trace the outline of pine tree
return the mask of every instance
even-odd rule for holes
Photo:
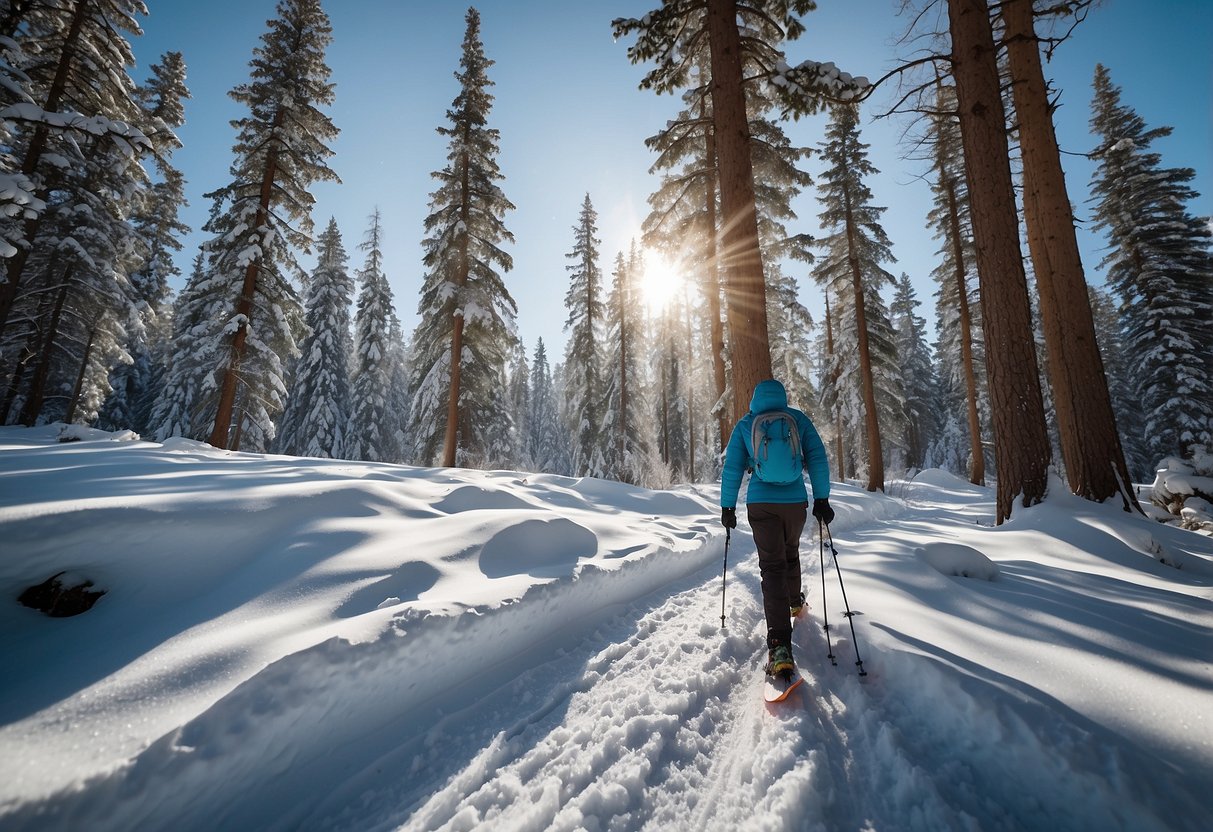
[[[524,348],[520,342],[510,366],[509,383],[509,396],[514,432],[511,440],[513,447],[511,458],[511,466],[521,470],[535,470],[534,459],[529,455],[528,442],[532,409],[530,375],[531,373]]]
[[[1138,398],[1145,416],[1145,426],[1144,439],[1153,462],[1170,455],[1191,457],[1197,445],[1213,447],[1213,294],[1213,254],[1210,250],[1211,234],[1207,218],[1192,217],[1184,205],[1198,195],[1188,184],[1196,176],[1190,168],[1162,168],[1160,155],[1149,148],[1156,139],[1171,134],[1170,127],[1150,128],[1133,109],[1121,103],[1121,94],[1104,66],[1096,65],[1091,125],[1101,142],[1093,155],[1098,163],[1091,182],[1097,230],[1106,232],[1110,250],[1101,265],[1107,268],[1107,283],[1119,299],[1124,348],[1139,362],[1135,372]]]
[[[173,260],[174,253],[182,249],[178,238],[191,230],[179,218],[180,210],[186,205],[184,176],[171,163],[171,154],[181,145],[174,131],[185,123],[183,100],[190,97],[185,84],[186,68],[180,52],[168,52],[159,63],[151,66],[152,78],[136,92],[147,117],[148,134],[155,148],[159,180],[141,193],[132,222],[138,243],[137,258],[138,262],[129,277],[134,305],[124,325],[126,336],[125,348],[132,361],[111,370],[109,382],[112,391],[101,414],[100,426],[112,429],[130,428],[138,432],[146,431],[149,401],[154,397],[153,380],[157,372],[152,354],[153,333],[167,328],[160,320],[168,314],[169,281],[181,274]]]
[[[759,67],[750,79],[777,86],[770,90],[788,105],[794,99],[800,112],[812,112],[819,106],[825,86],[818,83],[814,72],[792,73],[801,83],[789,80],[780,43],[799,37],[805,29],[797,17],[815,8],[811,0],[756,0],[742,4],[732,0],[708,0],[692,3],[667,1],[640,19],[617,19],[612,23],[616,36],[636,33],[637,41],[627,52],[633,63],[656,59],[657,65],[643,80],[640,87],[667,93],[686,85],[693,67],[707,65],[711,76],[711,84],[702,84],[711,94],[712,143],[718,172],[721,232],[718,263],[726,277],[725,309],[729,329],[734,391],[748,391],[772,373],[768,333],[766,289],[756,202],[753,150],[749,115],[755,93],[747,90],[745,67],[752,65]],[[733,395],[733,418],[740,418],[748,408],[748,395]]]
[[[643,377],[646,360],[644,353],[644,322],[640,315],[638,283],[641,271],[641,257],[634,243],[627,258],[621,252],[617,254],[613,274],[613,283],[607,299],[606,397],[607,405],[602,432],[607,478],[638,484],[644,479],[646,462],[649,458],[651,439],[643,426],[649,423]]]
[[[318,239],[318,263],[311,276],[305,308],[305,320],[308,331],[301,344],[301,356],[297,364],[286,407],[280,425],[278,447],[282,453],[309,457],[342,458],[346,456],[346,432],[349,428],[351,403],[350,374],[353,346],[350,328],[350,306],[355,286],[347,271],[347,257],[335,219],[331,220]]]
[[[894,331],[895,352],[899,359],[900,385],[905,397],[906,435],[904,439],[907,455],[907,467],[923,468],[928,449],[936,439],[939,419],[938,404],[938,385],[931,353],[925,338],[925,320],[917,315],[915,309],[920,305],[908,275],[903,272],[897,282],[895,292],[890,308]]]
[[[199,354],[199,340],[208,329],[204,316],[206,310],[205,295],[206,276],[204,254],[200,251],[196,256],[186,285],[174,302],[172,317],[173,326],[166,352],[166,361],[161,388],[152,406],[148,422],[148,430],[156,440],[163,441],[171,437],[198,438],[205,425],[205,414],[201,419],[196,411],[207,372],[206,367]]]
[[[497,270],[510,271],[513,260],[499,245],[514,238],[502,222],[506,212],[514,208],[497,183],[503,178],[496,160],[500,133],[486,125],[493,100],[487,71],[494,63],[486,57],[480,37],[480,14],[473,8],[468,11],[459,72],[460,91],[447,114],[449,125],[437,131],[450,139],[446,168],[433,174],[441,185],[431,196],[430,212],[425,221],[425,274],[419,305],[420,322],[414,335],[413,406],[411,423],[420,460],[432,460],[440,453],[443,466],[466,465],[493,460],[495,444],[510,433],[508,408],[502,406],[506,365],[515,345],[516,306]]]
[[[561,426],[557,400],[557,391],[552,371],[548,363],[546,350],[543,340],[539,338],[533,357],[530,372],[531,386],[530,409],[526,423],[527,432],[526,455],[532,462],[535,471],[566,475],[571,473],[567,438],[567,434]]]
[[[588,193],[583,202],[577,223],[574,227],[574,247],[566,256],[572,263],[566,267],[570,281],[565,300],[568,315],[564,330],[569,333],[565,356],[565,394],[568,398],[566,409],[572,416],[574,473],[579,476],[603,476],[605,464],[599,439],[603,415],[599,335],[603,325],[604,305],[597,233],[597,216]]]
[[[997,467],[996,522],[1001,523],[1009,518],[1017,497],[1026,507],[1041,501],[1047,488],[1050,453],[1032,331],[1030,307],[1018,237],[1018,221],[1011,178],[1010,161],[995,44],[987,6],[964,0],[948,0],[952,63],[957,89],[961,130],[979,273]]]
[[[43,223],[52,204],[74,205],[80,194],[72,188],[93,186],[95,199],[109,204],[114,196],[104,192],[107,183],[97,181],[98,169],[84,170],[91,163],[100,166],[106,156],[118,167],[102,168],[108,178],[124,179],[124,187],[141,176],[140,156],[152,148],[142,129],[133,83],[125,69],[135,63],[127,35],[141,33],[138,17],[147,13],[141,0],[91,0],[85,3],[8,3],[3,17],[5,76],[18,82],[3,88],[15,97],[17,106],[7,111],[0,134],[7,137],[0,157],[6,192],[0,216],[0,256],[4,257],[5,279],[0,282],[0,336],[7,335],[8,323],[24,287],[37,294],[55,290],[30,285],[35,278],[47,279],[47,258],[42,258],[43,269],[27,269],[45,249],[58,247],[62,226],[50,229]],[[51,331],[52,349],[59,333]]]
[[[868,490],[884,490],[884,441],[880,423],[881,411],[890,416],[901,415],[901,395],[896,383],[894,344],[888,314],[879,293],[881,288],[896,281],[880,264],[892,260],[891,244],[878,220],[886,209],[871,205],[871,191],[863,180],[878,172],[867,158],[867,145],[860,142],[857,108],[845,105],[834,108],[821,152],[827,167],[821,177],[821,224],[828,234],[819,242],[825,251],[813,274],[826,291],[833,291],[840,299],[839,318],[843,331],[834,337],[846,344],[854,343],[858,362],[854,390],[860,395],[856,405],[849,409],[853,416],[861,408],[867,450]]]
[[[1089,287],[1090,300],[1098,340],[1108,381],[1109,392],[1122,438],[1126,460],[1133,482],[1149,482],[1154,473],[1154,462],[1147,450],[1145,418],[1138,395],[1136,383],[1136,356],[1126,346],[1117,305],[1109,291],[1095,287]]]
[[[365,238],[360,248],[366,254],[363,268],[357,273],[360,286],[355,316],[354,363],[349,425],[344,451],[348,458],[371,461],[386,461],[396,458],[394,425],[404,415],[390,411],[390,395],[392,376],[391,328],[394,314],[391,288],[382,270],[382,250],[383,236],[380,211],[376,208],[372,214]]]
[[[411,351],[404,335],[401,323],[393,308],[389,330],[389,366],[388,411],[390,415],[392,462],[407,463],[411,461],[412,443],[408,420],[411,409]]]
[[[214,423],[208,441],[217,448],[233,447],[236,434],[254,449],[273,438],[273,421],[284,405],[283,359],[296,353],[296,338],[302,327],[302,308],[292,281],[301,272],[290,247],[308,249],[312,228],[310,187],[317,181],[338,180],[325,161],[332,153],[327,145],[339,132],[319,108],[332,103],[334,94],[324,53],[332,38],[329,20],[318,0],[281,0],[251,63],[251,80],[232,89],[230,97],[249,108],[248,115],[233,122],[238,131],[231,174],[234,179],[214,196],[227,209],[212,217],[205,228],[210,234],[207,291],[213,294],[208,315],[212,329],[205,352],[217,360],[214,375],[216,401]]]
[[[708,352],[712,367],[713,395],[707,405],[717,405],[711,415],[716,427],[718,447],[725,447],[732,428],[732,408],[728,398],[727,358],[722,314],[723,290],[718,254],[718,176],[709,89],[710,73],[706,67],[707,55],[697,58],[698,71],[693,75],[699,83],[685,91],[682,97],[686,107],[664,129],[646,141],[647,146],[659,154],[650,172],[662,171],[659,187],[648,199],[651,209],[643,224],[644,237],[647,246],[672,253],[673,257],[695,273],[699,290],[705,301]]]

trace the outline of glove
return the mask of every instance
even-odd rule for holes
[[[831,524],[836,514],[825,497],[814,500],[812,511],[813,517],[827,525]]]
[[[736,508],[721,508],[721,525],[727,529],[733,529],[737,527]]]

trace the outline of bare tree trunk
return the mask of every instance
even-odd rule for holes
[[[24,245],[18,245],[16,254],[8,260],[5,267],[7,280],[0,285],[0,335],[7,329],[8,318],[16,301],[20,282],[42,221],[42,215],[38,214],[25,221],[23,229]],[[57,111],[66,89],[68,74],[76,53],[76,46],[80,36],[83,23],[91,12],[91,0],[78,0],[53,79],[42,106],[43,110],[50,112]],[[49,131],[47,125],[39,124],[34,131],[21,166],[21,172],[30,177],[36,169],[46,147]],[[49,193],[46,188],[41,188],[37,197],[44,202]]]
[[[829,300],[827,287],[825,297],[827,352],[830,357],[833,368],[829,380],[829,384],[834,387],[836,397],[839,374],[836,364],[833,360],[835,355],[835,347],[833,335],[833,318]],[[837,408],[834,419],[835,430],[836,475],[840,480],[845,479],[846,462],[842,421],[840,413]]]
[[[848,260],[851,268],[857,332],[858,348],[865,413],[865,423],[868,448],[869,466],[867,491],[884,491],[884,479],[883,450],[876,403],[865,305],[863,280],[856,249],[857,245],[850,196],[847,192],[844,196],[845,206],[845,219],[848,247]]]
[[[10,373],[9,382],[4,400],[0,405],[0,424],[8,424],[9,415],[20,391],[20,387],[31,364],[40,352],[39,322],[46,320],[55,302],[55,296],[48,292],[43,294],[33,317],[25,320],[27,331],[24,342],[18,350],[18,357]],[[53,273],[58,267],[58,259],[53,257],[46,272]]]
[[[996,516],[998,524],[1010,517],[1017,494],[1027,507],[1042,500],[1047,489],[1050,448],[1045,422],[1026,281],[1018,239],[1018,219],[1014,197],[996,53],[986,0],[948,0],[953,66],[956,81],[967,179],[969,185],[987,349],[986,359],[995,437],[995,455],[998,466]]]
[[[44,401],[46,382],[48,377],[56,338],[71,280],[74,273],[74,267],[69,267],[65,272],[48,321],[29,390],[19,418],[20,425],[33,426],[41,412]]]
[[[944,177],[949,213],[949,234],[954,256],[960,330],[961,361],[965,379],[970,448],[969,474],[971,482],[979,485],[984,484],[985,470],[977,392],[976,373],[973,359],[972,322],[968,296],[963,240],[955,182],[942,173],[940,177]]]
[[[248,331],[251,324],[261,259],[266,256],[264,252],[258,257],[253,259],[246,268],[240,296],[237,301],[236,314],[244,317],[233,337],[228,360],[220,386],[220,396],[213,429],[208,441],[214,447],[224,449],[231,448],[230,439],[233,412],[240,369],[245,353]],[[266,164],[260,189],[258,207],[252,228],[263,228],[268,220],[272,197],[273,185],[277,172],[277,158],[279,147],[276,140],[267,151]],[[275,131],[282,125],[284,113],[280,108],[274,115],[273,126]]]
[[[1050,360],[1048,364],[1064,462],[1070,488],[1080,496],[1100,503],[1118,493],[1126,510],[1139,505],[1130,492],[1131,486],[1096,338],[1084,272],[1074,230],[1074,219],[1064,178],[1034,26],[1031,0],[1007,0],[1002,8],[1016,113],[1018,117],[1024,186],[1024,216],[1040,300],[1040,315]]]
[[[660,379],[661,398],[660,421],[660,450],[662,461],[669,465],[671,460],[670,447],[669,414],[669,391],[667,373],[670,354],[668,331],[661,351],[663,354],[661,362]]]
[[[91,355],[98,326],[95,322],[89,329],[86,343],[76,380],[63,421],[68,424],[72,424],[77,409],[88,367],[91,360]]]
[[[626,465],[629,395],[627,370],[628,362],[628,311],[632,304],[631,287],[632,277],[630,263],[622,269],[620,276],[619,295],[620,343],[619,375],[620,385],[620,402],[618,448],[618,457],[621,468],[620,475],[625,476],[623,472]]]
[[[687,474],[688,481],[695,481],[695,464],[696,446],[695,423],[695,395],[693,347],[691,312],[688,287],[684,284],[683,302],[687,360],[686,365],[685,380],[687,391],[687,404],[688,423],[687,428],[689,439],[689,470]]]
[[[713,125],[707,125],[706,132],[705,168],[710,171],[705,199],[706,277],[704,291],[708,304],[710,347],[712,355],[715,390],[715,402],[720,402],[724,396],[727,388],[725,358],[724,327],[721,314],[721,287],[717,245],[718,225],[716,206],[717,191],[716,184],[718,174],[715,133]],[[715,415],[720,437],[720,450],[726,449],[731,433],[731,419],[723,408]],[[706,101],[701,107],[701,118],[707,119]]]
[[[726,277],[726,312],[728,320],[733,372],[733,408],[734,422],[748,411],[748,395],[758,383],[772,375],[768,337],[764,275],[758,237],[748,116],[742,81],[742,66],[735,0],[706,0],[711,58],[713,119],[715,127],[723,227],[721,261]]]

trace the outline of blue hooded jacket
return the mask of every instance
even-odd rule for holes
[[[738,422],[733,431],[726,450],[721,486],[721,508],[735,508],[744,472],[753,468],[752,425],[756,414],[777,410],[781,410],[792,415],[798,425],[803,456],[803,467],[808,471],[814,499],[828,498],[830,489],[828,461],[824,445],[815,427],[807,415],[797,409],[788,407],[786,390],[778,380],[764,380],[755,386],[748,413]],[[787,484],[772,484],[751,476],[747,490],[746,503],[800,503],[808,501],[808,494],[803,479]]]

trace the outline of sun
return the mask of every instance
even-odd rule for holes
[[[646,308],[650,316],[658,316],[684,291],[687,281],[684,267],[676,261],[670,259],[663,254],[652,250],[645,250],[643,262],[644,266],[640,281],[641,288]]]

